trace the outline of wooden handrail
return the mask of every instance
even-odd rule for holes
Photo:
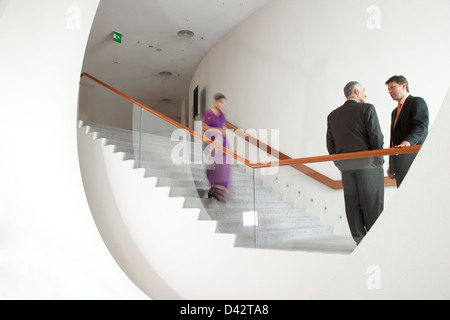
[[[385,149],[377,150],[375,154],[373,150],[347,154],[333,155],[296,159],[294,159],[247,134],[241,129],[229,122],[227,122],[227,127],[234,130],[237,135],[264,150],[269,154],[278,154],[279,161],[268,163],[261,163],[252,165],[252,168],[262,168],[274,166],[283,166],[288,165],[332,189],[343,189],[343,185],[341,180],[335,180],[305,165],[305,164],[317,162],[323,162],[339,160],[352,159],[352,157],[358,158],[406,153],[414,153],[420,150],[421,146],[416,146],[399,149],[400,148]],[[396,186],[395,180],[385,176],[384,186]]]
[[[416,153],[421,150],[422,145],[417,145],[413,146],[400,148],[394,148],[374,150],[355,152],[311,157],[274,161],[266,163],[261,163],[253,164],[251,168],[264,168],[276,166],[282,166],[298,164],[316,163],[342,160],[346,160],[364,158],[382,156],[403,154]]]
[[[232,151],[208,139],[202,135],[140,102],[123,93],[85,72],[80,75],[87,77],[120,96],[172,125],[177,128],[187,131],[190,135],[207,143],[218,149],[242,163],[253,169],[264,168],[279,166],[290,166],[296,169],[333,189],[343,189],[342,181],[332,179],[308,167],[304,164],[344,160],[391,155],[414,153],[418,153],[422,146],[418,145],[409,147],[374,150],[319,156],[294,159],[270,147],[270,146],[247,134],[242,130],[228,122],[227,127],[235,130],[235,133],[264,150],[269,154],[274,154],[274,150],[278,154],[279,160],[265,163],[253,163]],[[385,177],[385,186],[395,186],[395,181]]]
[[[81,75],[81,77],[85,76],[96,82],[106,88],[113,92],[143,109],[153,114],[161,119],[178,128],[186,131],[192,136],[208,144],[239,161],[249,166],[253,164],[250,161],[238,155],[232,151],[220,145],[189,128],[172,119],[153,109],[123,93],[87,73],[83,72]]]
[[[342,180],[334,180],[316,171],[304,164],[344,160],[381,156],[416,153],[421,149],[422,145],[413,146],[401,148],[394,148],[375,150],[330,155],[311,157],[296,159],[289,159],[264,163],[253,164],[251,168],[264,168],[276,166],[286,166],[288,165],[309,176],[319,182],[335,190],[343,189],[343,185]],[[397,186],[395,179],[384,177],[384,187],[393,187]]]
[[[332,179],[325,175],[309,167],[304,164],[293,164],[290,166],[299,171],[317,181],[327,186],[332,189],[343,189],[342,181]],[[264,150],[269,154],[274,155],[274,154],[278,155],[279,160],[291,160],[292,158],[268,145],[249,135],[242,130],[231,123],[227,121],[227,127],[234,130],[237,135],[253,144],[257,147]],[[391,181],[385,180],[385,185],[389,185]]]

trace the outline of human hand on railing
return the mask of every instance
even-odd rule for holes
[[[411,143],[405,140],[406,141],[403,141],[400,145],[396,145],[395,148],[397,148],[410,147],[411,145]]]
[[[389,165],[387,172],[388,177],[393,180],[394,178],[395,180],[395,173],[391,173],[390,168],[390,167]]]

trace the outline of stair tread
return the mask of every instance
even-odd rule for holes
[[[184,208],[199,208],[199,221],[210,220],[217,221],[217,228],[222,233],[236,234],[234,245],[238,247],[254,247],[254,239],[265,248],[277,248],[288,247],[297,241],[309,241],[322,237],[331,237],[334,230],[333,226],[319,224],[319,217],[306,215],[306,210],[302,208],[296,208],[293,201],[283,199],[283,195],[275,193],[271,187],[265,186],[261,179],[254,179],[246,166],[234,160],[232,164],[231,179],[230,183],[231,197],[225,202],[219,202],[205,197],[210,184],[206,177],[206,166],[203,162],[203,153],[190,155],[189,159],[194,163],[177,165],[171,161],[171,150],[181,141],[172,141],[169,133],[160,134],[143,133],[142,135],[135,131],[87,122],[82,122],[82,126],[90,127],[86,132],[97,132],[96,139],[105,139],[105,145],[114,145],[114,152],[121,152],[125,154],[124,160],[135,160],[135,166],[139,165],[145,171],[144,178],[157,177],[157,187],[170,187],[169,196],[175,198],[184,198]],[[249,226],[243,226],[243,212],[257,211],[258,217],[258,225],[255,232],[255,227]],[[193,151],[193,141],[187,141]],[[136,145],[141,145],[141,152],[136,150]],[[139,164],[136,159],[139,152]]]
[[[257,233],[263,233],[267,234],[274,233],[283,232],[302,231],[307,231],[313,229],[322,229],[326,230],[333,229],[333,226],[319,225],[315,225],[317,226],[302,227],[292,228],[288,228],[281,230],[258,230],[257,228]],[[254,230],[251,230],[240,233],[238,234],[240,235],[252,235],[254,234]]]

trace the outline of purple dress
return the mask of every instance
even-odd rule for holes
[[[210,188],[209,193],[216,196],[220,199],[226,199],[229,195],[230,170],[231,158],[230,156],[220,150],[218,150],[206,143],[205,151],[207,164],[207,177],[210,183]],[[220,128],[224,128],[226,123],[226,119],[224,115],[220,110],[218,115],[211,108],[204,113],[203,122],[211,127]],[[221,135],[213,129],[205,131],[204,136],[209,139],[218,143],[222,140],[222,146],[230,150],[226,137]]]

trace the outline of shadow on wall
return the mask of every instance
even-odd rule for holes
[[[0,0],[0,18],[2,17],[3,13],[5,10],[9,2],[9,0]]]

